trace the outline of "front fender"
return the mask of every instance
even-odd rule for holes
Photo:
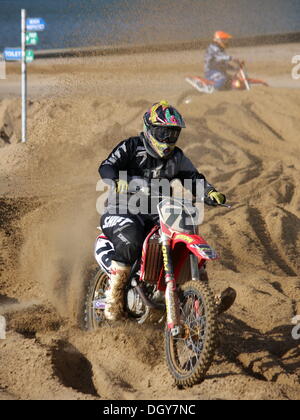
[[[216,252],[201,236],[197,235],[175,233],[172,239],[173,245],[173,249],[177,243],[184,243],[189,250],[191,252],[195,255],[200,259],[211,260],[220,259]]]
[[[200,243],[202,244],[193,244],[189,246],[188,247],[191,252],[196,255],[199,259],[212,260],[219,259],[219,257],[215,250],[210,246],[211,245]]]

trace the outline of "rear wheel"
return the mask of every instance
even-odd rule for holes
[[[87,330],[95,330],[105,324],[110,325],[109,321],[105,317],[104,313],[106,297],[105,293],[109,286],[109,277],[107,273],[100,269],[99,268],[90,282],[86,296],[84,315],[84,328]],[[124,303],[124,310],[128,317],[128,318],[136,320],[141,324],[153,316],[153,311],[149,313],[142,300],[134,288],[128,286],[125,290],[126,301]],[[153,293],[153,287],[150,287],[150,292]],[[162,317],[162,313],[160,317]]]
[[[166,329],[166,355],[168,367],[170,372],[174,378],[177,385],[184,386],[191,386],[204,380],[206,374],[213,360],[216,347],[217,330],[216,309],[213,295],[208,285],[195,281],[189,281],[182,286],[179,294],[182,329],[181,333],[177,336],[173,336],[170,330]]]
[[[96,273],[94,277],[91,279],[86,297],[85,308],[84,325],[87,330],[94,330],[100,327],[105,321],[104,311],[105,305],[105,292],[109,286],[109,276],[103,271],[100,268]]]

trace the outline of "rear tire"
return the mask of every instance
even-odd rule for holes
[[[109,275],[99,268],[94,277],[91,279],[86,296],[85,304],[84,317],[84,326],[86,330],[95,330],[102,326],[106,321],[104,314],[104,309],[98,308],[96,307],[95,302],[101,302],[105,297],[105,292],[109,285]]]
[[[172,336],[171,331],[167,329],[165,335],[167,365],[171,374],[174,377],[176,385],[184,387],[191,386],[204,380],[206,374],[212,363],[216,348],[217,336],[217,324],[216,309],[213,295],[208,285],[197,281],[189,281],[182,286],[179,292],[181,320],[183,324],[183,331],[180,336]]]

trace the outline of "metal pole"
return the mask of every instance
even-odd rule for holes
[[[27,105],[26,107],[27,101],[27,80],[26,57],[26,10],[22,8],[21,13],[21,35],[22,57],[21,64],[22,70],[22,80],[21,84],[22,104],[22,138],[20,142],[25,143],[27,139],[26,137],[27,133]]]

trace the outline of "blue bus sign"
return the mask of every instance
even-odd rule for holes
[[[43,18],[27,18],[26,21],[26,30],[29,31],[42,31],[45,29],[46,25],[46,24]]]
[[[22,49],[20,48],[5,48],[4,51],[4,59],[7,61],[18,61],[22,59]]]

